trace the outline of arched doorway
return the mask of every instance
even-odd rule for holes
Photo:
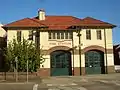
[[[85,68],[86,74],[104,74],[105,72],[104,59],[104,52],[103,52],[96,50],[89,50],[91,51],[87,51],[85,54]]]
[[[71,53],[63,50],[59,50],[55,51],[50,54],[51,60],[51,76],[61,76],[68,75],[72,75],[72,71],[71,60]]]

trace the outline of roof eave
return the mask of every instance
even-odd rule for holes
[[[7,30],[11,28],[48,28],[48,26],[2,26],[3,29]]]

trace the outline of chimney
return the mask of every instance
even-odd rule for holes
[[[45,20],[45,13],[44,9],[40,9],[38,12],[38,16],[39,20]]]

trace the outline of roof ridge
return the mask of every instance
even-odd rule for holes
[[[70,17],[74,17],[70,15],[45,15],[48,16],[58,16],[65,17],[63,16]]]
[[[12,23],[18,22],[18,21],[26,19],[30,19],[27,17],[26,18],[20,19],[16,21],[12,21],[12,22],[4,25],[1,27],[4,27]]]
[[[38,22],[36,19],[32,18],[28,18],[33,21],[34,21],[39,24],[41,24],[47,26],[45,24]]]
[[[87,18],[94,19],[92,20],[100,21],[100,22],[110,24],[110,23],[97,19],[89,16],[88,16],[83,19],[81,20],[83,20]],[[101,24],[102,23],[100,23],[100,24]]]

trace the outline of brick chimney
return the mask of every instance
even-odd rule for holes
[[[38,12],[38,16],[39,20],[45,20],[45,13],[44,9],[40,9]]]

